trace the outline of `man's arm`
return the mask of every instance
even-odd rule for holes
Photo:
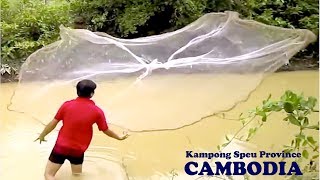
[[[125,132],[123,136],[121,136],[121,137],[111,130],[110,129],[106,129],[108,130],[103,131],[103,133],[110,137],[118,140],[122,140],[126,139],[129,135],[126,133]]]
[[[50,133],[57,125],[59,121],[60,120],[54,119],[50,122],[50,123],[46,125],[46,126],[42,132],[39,136],[35,141],[40,140],[40,144],[42,141],[47,141],[44,139],[46,135]]]
[[[101,131],[105,134],[110,137],[118,140],[122,140],[126,139],[129,135],[127,133],[123,133],[123,137],[122,135],[121,137],[111,130],[110,130],[106,121],[106,118],[103,111],[100,108],[99,111],[100,115],[96,122],[99,129]]]

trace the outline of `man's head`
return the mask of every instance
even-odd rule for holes
[[[96,88],[96,85],[93,81],[89,80],[82,80],[79,82],[78,83],[76,87],[78,96],[80,97],[91,98],[93,95]]]

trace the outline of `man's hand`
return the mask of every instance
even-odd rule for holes
[[[39,136],[34,142],[38,140],[40,141],[40,145],[41,143],[42,142],[46,142],[46,140],[44,139],[47,134],[48,134],[55,128],[59,121],[56,119],[54,119],[47,125],[46,126],[42,132]]]
[[[122,138],[121,136],[119,140],[124,140],[129,137],[129,134],[128,133],[124,131],[123,134]]]
[[[112,130],[108,129],[105,131],[103,131],[103,133],[110,137],[111,137],[118,140],[123,140],[127,138],[129,137],[127,136],[129,136],[127,132],[123,132],[123,136],[120,136],[113,132]]]
[[[40,142],[41,145],[41,142],[46,142],[45,137],[40,135],[36,140],[34,140],[35,143],[38,139]]]

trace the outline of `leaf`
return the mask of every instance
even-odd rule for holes
[[[285,102],[284,105],[284,110],[288,113],[292,113],[294,109],[293,103],[291,102]]]
[[[291,114],[288,115],[288,116],[290,123],[291,123],[297,126],[301,126],[300,122],[295,118],[297,117],[295,117]]]
[[[286,101],[287,97],[287,93],[286,92],[280,97],[281,101]]]
[[[315,107],[317,100],[316,98],[312,97],[308,97],[307,106],[311,109],[313,109]]]
[[[246,141],[249,141],[251,136],[252,136],[252,132],[249,131],[248,135],[247,136]]]
[[[308,143],[309,142],[305,140],[302,145],[302,146],[306,146]]]
[[[308,126],[309,124],[309,120],[306,116],[303,121],[303,126]]]
[[[256,113],[254,114],[261,116],[262,116],[266,113],[264,111],[259,109],[260,108],[256,108]]]
[[[300,138],[296,138],[295,148],[298,148],[300,146],[301,140]]]
[[[268,102],[271,98],[272,96],[270,93],[267,99]]]
[[[303,99],[301,100],[300,101],[300,105],[303,107],[307,106],[307,101]]]
[[[227,135],[225,137],[227,141],[231,141],[230,140]]]
[[[305,135],[303,134],[297,134],[299,135],[295,135],[295,137],[303,140],[305,139]]]
[[[241,120],[242,125],[244,126],[246,122],[245,120]]]
[[[256,114],[262,117],[262,121],[265,122],[266,122],[267,116],[265,112],[263,111],[260,111],[256,112]]]
[[[248,135],[246,139],[246,141],[249,141],[251,137],[255,134],[258,128],[256,127],[254,128],[250,128],[249,131]]]
[[[282,104],[280,103],[276,103],[278,104],[274,104],[272,107],[272,110],[278,112],[282,110]]]
[[[319,157],[319,154],[312,156],[312,159],[315,159]]]
[[[290,98],[292,96],[293,92],[289,90],[288,90],[285,92],[286,98]]]
[[[266,122],[267,118],[267,116],[265,114],[262,118],[262,121],[265,122]]]
[[[284,149],[284,151],[283,149],[284,153],[289,153],[293,151],[293,149]]]
[[[307,150],[303,150],[302,155],[306,160],[307,158],[308,160],[309,154]]]
[[[309,142],[313,145],[317,143],[313,138],[312,136],[308,136],[307,138],[308,142]]]
[[[319,125],[315,125],[306,127],[304,128],[311,129],[319,130]]]
[[[220,146],[222,147],[226,147],[229,143],[230,142],[226,143],[225,143]]]

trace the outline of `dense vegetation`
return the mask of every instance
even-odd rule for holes
[[[267,24],[289,28],[304,28],[312,31],[318,36],[319,8],[318,0],[210,0],[125,0],[49,0],[45,1],[41,0],[1,0],[1,42],[2,74],[11,70],[11,67],[18,67],[31,53],[45,45],[55,41],[59,38],[59,26],[61,25],[85,28],[96,31],[102,31],[114,36],[125,38],[133,38],[143,36],[158,34],[178,29],[190,23],[206,13],[230,10],[239,12],[244,18],[256,20]],[[318,46],[319,42],[315,42],[297,56],[307,56],[318,57]]]
[[[281,96],[279,100],[272,100],[270,94],[267,99],[262,101],[262,106],[259,106],[245,114],[240,114],[239,119],[243,126],[233,137],[226,136],[226,143],[222,144],[217,147],[220,151],[231,143],[235,139],[242,141],[250,141],[263,126],[271,119],[270,116],[277,113],[283,115],[283,121],[288,122],[288,126],[296,127],[296,133],[288,144],[283,146],[283,151],[287,153],[295,152],[301,153],[302,157],[294,159],[301,166],[302,170],[305,175],[309,174],[316,177],[307,177],[305,178],[292,176],[291,179],[315,179],[319,178],[318,164],[319,158],[319,137],[314,135],[319,133],[319,121],[315,121],[310,118],[311,114],[320,112],[317,109],[317,98],[311,96],[305,98],[303,94],[298,94],[288,90]],[[243,130],[247,130],[247,133],[241,134]],[[222,118],[225,118],[224,113]]]
[[[2,70],[1,74],[5,73],[9,73],[20,66],[25,59],[32,53],[38,49],[57,40],[59,37],[59,28],[60,24],[68,25],[71,20],[69,13],[69,4],[62,1],[61,2],[57,2],[51,5],[45,5],[43,1],[23,0],[18,0],[14,1],[8,0],[1,0],[1,50]]]

